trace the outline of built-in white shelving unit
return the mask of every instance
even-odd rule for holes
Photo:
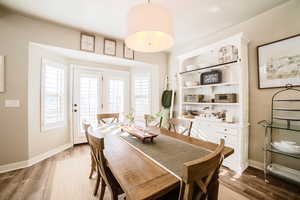
[[[179,56],[179,72],[178,76],[179,92],[179,117],[184,119],[193,121],[193,126],[191,136],[219,144],[220,138],[225,138],[225,145],[234,148],[234,154],[225,159],[224,165],[236,171],[241,172],[248,167],[248,131],[249,125],[248,118],[249,112],[248,97],[248,41],[242,33],[207,46],[200,48]],[[193,111],[200,112],[204,110],[208,110],[212,112],[224,112],[231,115],[233,119],[233,123],[228,123],[224,121],[216,120],[207,120],[206,118],[196,117],[192,119],[186,118],[185,113]],[[222,47],[231,45],[238,50],[238,59],[224,63],[220,63],[216,54]],[[222,75],[222,80],[220,83],[207,85],[200,85],[200,74],[211,71],[216,70],[221,71]],[[218,103],[212,101],[216,94],[228,94],[233,93],[237,95],[237,101],[233,103]],[[187,102],[184,95],[204,95],[204,99],[200,102]],[[195,86],[187,86],[185,81],[198,81],[199,83]],[[191,70],[187,70],[187,66],[195,65],[200,67]]]

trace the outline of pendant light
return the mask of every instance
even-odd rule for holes
[[[162,51],[168,49],[172,46],[174,42],[172,26],[172,20],[168,10],[156,4],[150,3],[150,0],[146,3],[137,5],[130,9],[128,16],[128,36],[125,41],[126,45],[130,48],[136,51],[145,52],[157,52]]]

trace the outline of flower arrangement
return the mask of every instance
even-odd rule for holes
[[[125,115],[126,121],[127,119],[129,123],[134,123],[135,116],[134,115],[134,110],[132,109],[129,111],[130,112]]]

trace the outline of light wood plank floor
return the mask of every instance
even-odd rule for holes
[[[93,200],[99,198],[92,195],[95,182],[95,178],[88,179],[89,170],[90,168],[89,149],[87,145],[78,145],[73,148],[58,154],[31,167],[6,173],[0,174],[0,200],[87,200]],[[220,200],[240,200],[255,199],[253,200],[274,199],[279,200],[283,199],[293,200],[291,199],[300,200],[300,188],[296,186],[288,184],[276,179],[272,180],[272,184],[266,184],[263,180],[262,172],[253,168],[249,168],[242,176],[238,176],[224,167],[221,172]],[[107,192],[104,199],[110,199]]]

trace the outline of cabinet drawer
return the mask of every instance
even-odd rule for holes
[[[237,138],[235,136],[224,134],[216,134],[215,139],[215,141],[214,142],[218,144],[219,144],[221,138],[223,138],[225,141],[225,146],[227,146],[235,149],[237,146]]]
[[[237,134],[237,129],[231,128],[222,127],[218,127],[216,130],[217,133],[219,134],[223,134],[236,136]]]

